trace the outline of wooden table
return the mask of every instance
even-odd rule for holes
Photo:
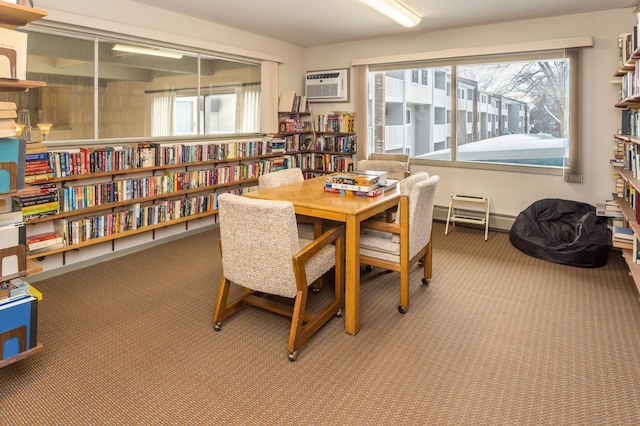
[[[353,335],[357,334],[360,328],[360,223],[365,220],[398,204],[400,196],[399,189],[396,187],[377,197],[355,196],[324,192],[326,178],[322,176],[301,182],[247,193],[244,196],[261,199],[288,201],[292,203],[297,214],[320,218],[345,223],[346,238],[345,275],[345,331]]]

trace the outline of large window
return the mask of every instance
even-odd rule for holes
[[[399,85],[394,80],[410,79],[415,73],[415,65],[404,70],[400,64],[372,66],[369,74],[370,88],[376,87],[376,92],[371,94],[370,123],[384,123],[385,131],[371,128],[369,134],[369,152],[403,152],[416,159],[444,161],[460,166],[474,164],[494,168],[517,166],[550,171],[567,167],[571,157],[570,140],[577,137],[571,130],[576,128],[578,117],[577,96],[569,87],[577,87],[579,63],[579,55],[556,51],[522,55],[456,60],[421,69],[435,83],[431,86]],[[412,113],[413,125],[388,121],[397,104],[402,104]],[[386,86],[403,87],[404,93],[388,97],[385,90],[372,84],[376,81]]]
[[[212,56],[207,52],[196,52],[181,46],[155,46],[131,40],[119,40],[87,34],[55,34],[29,30],[28,36],[27,79],[47,82],[45,87],[32,89],[24,93],[0,93],[0,100],[16,102],[18,110],[27,111],[30,119],[32,140],[42,138],[36,124],[46,122],[54,124],[46,140],[52,141],[137,138],[256,133],[260,130],[259,116],[261,64]]]

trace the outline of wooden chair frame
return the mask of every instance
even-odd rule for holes
[[[432,233],[428,244],[420,249],[413,258],[409,258],[409,196],[401,196],[399,204],[400,224],[370,220],[362,222],[361,229],[369,229],[391,233],[399,235],[400,241],[400,254],[398,263],[363,255],[360,256],[360,262],[363,264],[382,268],[400,273],[400,302],[398,306],[398,311],[404,314],[408,311],[409,301],[409,271],[411,266],[420,261],[422,262],[424,276],[422,280],[423,284],[427,286],[432,276]]]
[[[323,325],[334,316],[340,316],[344,305],[344,226],[338,225],[329,229],[319,237],[299,251],[292,257],[293,267],[296,278],[297,291],[293,306],[268,298],[269,295],[256,292],[246,288],[244,295],[237,300],[228,303],[228,297],[231,282],[222,276],[212,320],[217,332],[221,329],[222,321],[239,311],[246,305],[251,305],[292,318],[287,347],[290,361],[295,361],[300,347]],[[335,266],[335,295],[321,311],[315,312],[306,309],[309,286],[307,282],[305,266],[306,261],[323,248],[335,242],[336,257]]]

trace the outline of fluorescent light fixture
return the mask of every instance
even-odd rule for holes
[[[383,14],[403,26],[408,27],[412,27],[420,23],[421,18],[413,12],[394,0],[361,0],[359,1]]]
[[[163,50],[148,48],[141,47],[121,44],[115,44],[112,49],[114,51],[155,56],[162,57],[166,58],[179,59],[183,57],[183,55],[179,53]]]

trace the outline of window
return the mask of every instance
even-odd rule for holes
[[[569,89],[579,81],[579,49],[567,50],[450,60],[450,65],[422,69],[434,75],[433,87],[422,89],[427,92],[420,97],[408,91],[404,95],[404,101],[411,105],[413,126],[404,133],[403,149],[416,159],[454,162],[459,166],[480,166],[499,169],[509,166],[508,170],[536,170],[549,173],[566,168],[571,161],[571,146],[577,152],[579,147],[572,129],[577,129],[578,106]],[[370,66],[370,75],[384,73],[387,66],[398,72],[402,64],[385,65]],[[371,111],[385,111],[386,101],[378,99],[378,108]],[[370,122],[376,122],[376,117],[370,117]],[[403,132],[395,132],[396,138]],[[448,93],[456,93],[453,98]]]
[[[421,83],[420,82],[420,70],[418,69],[415,69],[411,70],[411,82],[417,84]]]
[[[54,126],[47,137],[48,141],[96,139],[110,139],[253,133],[259,132],[260,64],[211,56],[206,52],[195,52],[184,46],[155,46],[133,40],[119,40],[82,33],[72,34],[69,30],[62,34],[28,30],[29,47],[27,59],[27,79],[47,82],[45,87],[32,89],[27,92],[0,93],[0,100],[15,102],[18,108],[29,111],[34,139],[38,137],[36,123],[51,122]]]
[[[422,80],[421,84],[425,86],[426,86],[429,84],[428,81],[428,70],[426,69],[422,69]]]

